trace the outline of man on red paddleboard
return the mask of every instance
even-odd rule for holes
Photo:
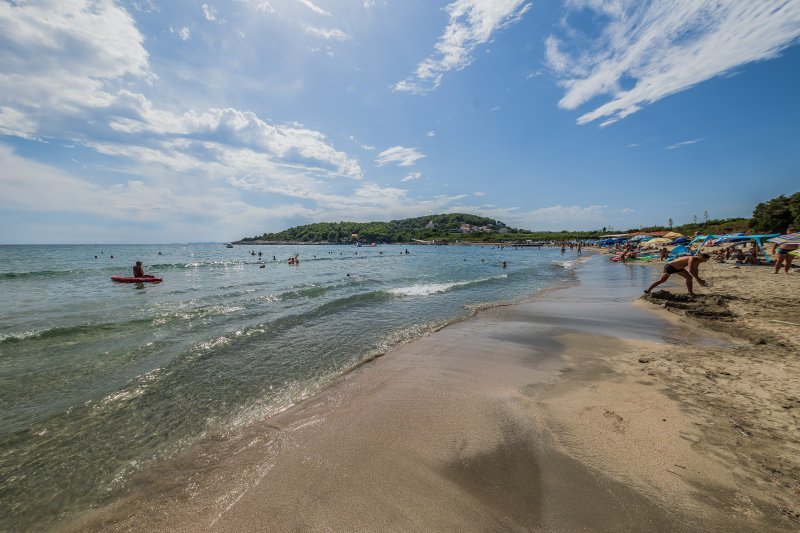
[[[140,261],[136,261],[136,263],[134,267],[133,268],[133,277],[138,278],[153,277],[155,276],[145,274],[142,266],[142,262]]]

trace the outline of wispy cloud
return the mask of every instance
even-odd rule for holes
[[[426,133],[426,136],[430,137],[434,137],[436,134],[436,132],[434,131],[430,131]]]
[[[558,104],[561,108],[573,110],[599,96],[610,96],[610,101],[577,118],[579,125],[605,118],[601,125],[608,125],[636,112],[646,105],[725,73],[744,64],[774,57],[800,37],[800,2],[783,0],[761,0],[754,2],[735,0],[708,1],[704,0],[677,0],[669,2],[658,0],[570,0],[567,4],[573,11],[590,10],[609,20],[598,37],[583,36],[576,28],[568,27],[569,39],[559,39],[551,35],[545,40],[547,62],[559,77],[566,92]]]
[[[306,33],[315,37],[328,40],[348,41],[351,37],[343,31],[335,28],[330,29],[314,27],[306,24],[305,29]]]
[[[401,146],[396,146],[387,149],[378,154],[377,158],[375,160],[380,167],[391,163],[395,163],[403,167],[412,166],[420,159],[424,158],[426,156],[413,148],[409,148]]]
[[[413,74],[393,85],[394,91],[421,94],[437,88],[440,84],[445,73],[454,70],[461,70],[472,63],[475,49],[490,40],[493,33],[505,28],[518,21],[530,9],[531,4],[525,4],[523,0],[456,0],[445,8],[449,16],[449,22],[442,35],[435,45],[435,52],[419,64]]]
[[[331,14],[315,4],[309,0],[298,0],[296,1],[305,6],[317,14],[327,16],[331,16]]]
[[[406,182],[419,179],[422,175],[420,172],[412,172],[407,175],[400,180],[402,182]]]
[[[680,142],[667,146],[666,149],[670,150],[678,148],[682,146],[690,145],[695,144],[703,140],[704,139],[697,138],[699,139],[696,139],[685,141]]]

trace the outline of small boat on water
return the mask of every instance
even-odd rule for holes
[[[226,248],[232,248],[234,247],[232,243],[225,243]]]

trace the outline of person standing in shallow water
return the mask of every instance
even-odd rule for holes
[[[699,277],[699,266],[710,259],[710,255],[706,253],[702,253],[697,256],[683,256],[665,264],[661,278],[655,282],[643,292],[649,295],[653,289],[659,285],[667,281],[673,273],[685,278],[688,291],[690,295],[696,295],[693,291],[693,278],[696,279],[701,286],[707,286],[707,282]]]

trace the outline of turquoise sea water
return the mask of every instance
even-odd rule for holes
[[[558,249],[506,249],[448,246],[276,246],[227,248],[217,245],[118,245],[0,246],[0,530],[37,529],[93,506],[119,490],[136,471],[166,459],[214,431],[232,429],[285,408],[360,363],[446,323],[463,317],[482,304],[520,299],[546,287],[574,279],[574,251],[562,256]],[[162,284],[120,284],[111,282],[111,275],[129,275],[136,259],[144,262],[146,272],[164,277]],[[301,264],[290,267],[285,259],[299,252]],[[263,252],[263,266],[249,251]]]

